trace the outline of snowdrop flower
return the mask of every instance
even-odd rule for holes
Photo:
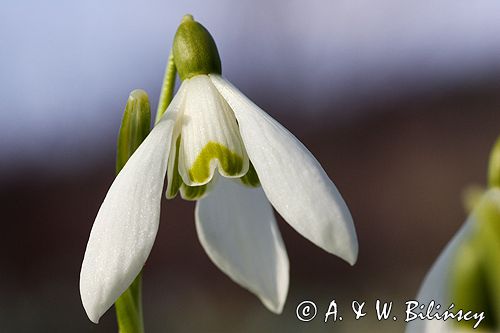
[[[212,261],[234,281],[257,295],[266,307],[277,314],[281,312],[286,298],[289,281],[289,264],[287,254],[270,205],[297,231],[318,246],[352,264],[357,260],[358,246],[355,230],[349,210],[337,189],[318,162],[300,141],[221,76],[221,67],[216,45],[207,30],[187,15],[177,31],[173,47],[174,61],[182,83],[176,95],[162,118],[127,162],[112,184],[99,210],[92,229],[81,269],[80,288],[83,305],[90,319],[95,323],[129,285],[141,270],[152,248],[158,229],[161,197],[165,175],[167,175],[166,198],[173,198],[178,192],[185,199],[196,200],[195,219],[199,240]]]
[[[434,264],[425,279],[416,299],[421,304],[429,305],[431,301],[442,306],[437,312],[444,312],[453,302],[454,306],[450,311],[456,313],[459,309],[463,309],[464,313],[470,310],[478,314],[484,311],[485,318],[481,320],[475,319],[468,321],[463,320],[459,322],[453,319],[443,320],[424,320],[416,319],[408,323],[406,333],[453,333],[478,331],[472,328],[479,321],[480,332],[488,332],[499,331],[498,323],[500,307],[500,289],[498,285],[500,278],[500,234],[498,226],[500,222],[500,189],[492,188],[484,194],[463,226],[449,243]]]

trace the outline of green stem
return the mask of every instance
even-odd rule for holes
[[[142,305],[141,298],[142,300],[142,293],[141,289],[142,285],[142,272],[141,272],[126,291],[121,295],[115,303],[115,307],[119,329],[119,333],[144,333],[144,329]]]
[[[491,152],[490,157],[488,169],[488,186],[491,188],[500,187],[500,138],[498,138]]]
[[[174,57],[171,49],[169,56],[168,61],[165,72],[160,96],[156,115],[155,124],[157,124],[163,115],[171,101],[173,97],[176,75],[176,69],[174,61]]]

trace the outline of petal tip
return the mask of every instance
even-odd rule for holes
[[[354,266],[357,262],[357,254],[351,257],[345,258],[345,261],[352,266]]]
[[[353,244],[353,248],[349,252],[345,259],[351,266],[354,266],[357,262],[358,258],[359,248],[357,240],[356,239],[354,246]]]
[[[98,325],[101,316],[108,310],[109,306],[107,307],[100,303],[100,301],[95,297],[96,293],[94,287],[86,274],[87,270],[84,265],[83,265],[80,277],[80,294],[83,307],[86,313],[89,320]]]
[[[285,302],[285,300],[275,300],[260,298],[263,304],[268,310],[277,315],[278,315],[282,314]]]
[[[359,249],[359,245],[357,235],[355,228],[354,223],[350,214],[347,209],[347,218],[342,219],[342,223],[345,229],[341,234],[341,236],[336,239],[340,246],[336,246],[336,251],[332,251],[332,253],[338,256],[352,266],[356,264],[358,257]]]
[[[100,316],[98,316],[92,317],[88,315],[91,322],[95,323],[93,324],[98,324],[99,322]]]
[[[100,319],[102,315],[102,312],[100,315],[98,310],[97,312],[97,306],[91,306],[87,303],[89,302],[84,301],[83,296],[82,299],[83,306],[88,317],[90,321],[94,323],[94,324],[98,324]]]

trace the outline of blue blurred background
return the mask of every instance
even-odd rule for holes
[[[326,324],[319,318],[310,323],[300,323],[295,317],[295,307],[302,299],[314,299],[325,308],[334,297],[349,306],[351,299],[373,300],[379,298],[401,302],[414,296],[426,270],[466,217],[460,198],[465,186],[484,183],[489,150],[500,129],[500,2],[451,0],[431,1],[276,1],[106,1],[24,1],[2,0],[0,12],[0,135],[0,332],[116,332],[112,310],[96,326],[89,322],[79,301],[78,276],[87,238],[99,206],[113,178],[116,137],[128,92],[139,87],[148,91],[155,111],[166,61],[176,27],[184,14],[191,13],[211,32],[219,47],[224,75],[263,108],[293,132],[311,149],[340,189],[352,211],[359,234],[361,258],[353,268],[313,246],[280,220],[291,263],[291,288],[283,316],[269,314],[252,295],[238,287],[213,266],[195,238],[192,204],[178,200],[164,202],[158,238],[145,270],[144,293],[146,328],[151,332],[253,332],[257,331],[316,332],[403,332],[404,322],[348,321]]]

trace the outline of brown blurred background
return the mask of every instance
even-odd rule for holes
[[[116,332],[113,310],[104,315],[99,326],[89,322],[81,305],[78,288],[79,269],[92,223],[114,175],[114,147],[121,115],[129,90],[144,87],[156,105],[170,40],[181,15],[190,11],[213,33],[221,52],[225,75],[265,110],[287,127],[313,152],[340,190],[353,214],[359,238],[360,256],[354,268],[309,243],[280,219],[279,223],[291,262],[291,285],[284,313],[277,317],[266,310],[255,297],[235,284],[212,264],[197,241],[194,225],[194,204],[177,199],[163,202],[159,234],[144,273],[144,307],[147,332],[403,332],[404,321],[376,322],[372,303],[377,299],[395,302],[396,315],[403,313],[403,302],[414,297],[428,268],[466,218],[461,192],[471,184],[484,185],[489,151],[500,131],[500,43],[490,29],[499,28],[500,6],[487,2],[455,7],[451,1],[407,8],[392,1],[381,2],[382,10],[366,2],[292,2],[284,8],[279,2],[216,2],[217,6],[193,0],[183,7],[148,1],[139,8],[133,3],[65,5],[57,0],[45,6],[10,3],[2,14],[0,37],[6,38],[8,47],[2,50],[1,102],[0,199],[2,231],[0,235],[0,332]],[[306,298],[317,302],[319,316],[309,324],[297,321],[294,308]],[[338,300],[345,321],[324,323],[324,315],[331,299]],[[359,321],[352,320],[351,300],[367,301],[368,316]],[[21,24],[11,17],[23,12],[31,19]],[[448,13],[443,22],[436,7]]]

